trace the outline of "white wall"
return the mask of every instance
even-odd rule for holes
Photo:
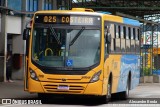
[[[7,16],[7,22],[6,23],[7,27],[7,31],[6,29],[7,33],[17,34],[21,34],[21,26],[22,28],[21,23],[21,17],[13,16]]]
[[[13,35],[12,42],[12,52],[13,54],[16,53],[24,54],[24,43],[22,35]]]

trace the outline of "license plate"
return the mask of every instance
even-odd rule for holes
[[[56,89],[61,90],[69,90],[69,87],[67,86],[58,86],[58,88]]]

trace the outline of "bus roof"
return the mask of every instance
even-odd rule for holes
[[[135,20],[127,18],[123,18],[123,23],[126,24],[137,26],[140,26],[140,22],[137,20]]]
[[[114,22],[121,23],[129,25],[138,26],[140,26],[140,22],[137,20],[132,19],[118,16],[108,14],[104,14],[104,20]]]
[[[140,22],[137,20],[132,19],[118,16],[113,15],[112,16],[110,12],[100,11],[96,11],[99,13],[104,14],[106,20],[111,21],[118,22],[130,25],[136,26],[140,26]]]

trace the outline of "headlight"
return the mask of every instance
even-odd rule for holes
[[[38,81],[39,80],[36,74],[33,70],[30,69],[30,77],[34,80]]]
[[[101,73],[101,70],[95,73],[90,81],[90,82],[94,82],[98,81]]]

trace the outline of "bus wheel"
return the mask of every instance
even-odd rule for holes
[[[108,103],[111,99],[111,79],[109,79],[107,86],[107,90],[106,99]]]
[[[104,103],[108,103],[111,99],[111,79],[109,79],[107,86],[107,94],[104,96],[103,96],[101,101]]]
[[[126,91],[120,93],[120,97],[122,100],[126,100],[129,96],[129,85],[130,87],[129,79],[128,79],[126,87]]]

